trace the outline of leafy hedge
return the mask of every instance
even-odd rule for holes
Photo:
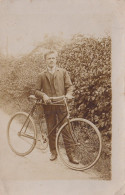
[[[59,57],[59,65],[65,68],[69,71],[74,87],[75,102],[74,104],[73,115],[80,117],[83,117],[90,120],[97,125],[100,131],[102,130],[111,131],[111,41],[110,37],[104,38],[100,40],[92,38],[86,38],[77,35],[73,37],[72,42],[64,47],[61,51]]]
[[[64,45],[62,49],[59,51],[58,62],[59,66],[65,68],[69,71],[70,76],[74,86],[74,91],[75,99],[74,106],[72,114],[78,117],[83,117],[91,121],[98,126],[99,130],[105,130],[106,132],[111,130],[111,41],[110,37],[103,38],[99,40],[94,38],[86,38],[82,35],[75,35],[69,43]],[[19,59],[12,59],[8,61],[9,66],[7,68],[5,72],[2,76],[0,85],[2,94],[5,93],[7,96],[16,100],[22,98],[22,106],[28,95],[32,93],[35,88],[35,85],[37,78],[38,73],[44,69],[44,62],[43,55],[39,50],[35,50],[30,54],[25,56]],[[26,104],[25,109],[28,108]]]

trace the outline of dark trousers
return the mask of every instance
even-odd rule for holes
[[[46,124],[47,122],[48,135],[51,132],[51,134],[49,136],[49,144],[50,152],[55,153],[56,153],[56,146],[55,142],[56,138],[56,129],[54,129],[52,133],[51,131],[52,129],[56,124],[58,120],[59,121],[66,115],[66,111],[64,107],[60,106],[52,106],[52,108],[47,112],[45,112]],[[69,148],[69,142],[67,138],[67,135],[69,138],[68,131],[68,125],[64,130],[62,136],[63,134],[63,140],[64,142],[67,155],[69,156],[71,152],[71,148]],[[64,118],[63,123],[66,122],[66,118],[65,120]]]

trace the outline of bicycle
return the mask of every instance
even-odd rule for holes
[[[102,145],[101,136],[99,131],[97,127],[93,123],[88,120],[81,118],[70,118],[70,112],[68,106],[67,98],[63,96],[58,97],[51,97],[52,104],[50,105],[65,106],[66,110],[65,116],[56,124],[48,135],[41,137],[43,144],[43,149],[46,149],[48,142],[48,138],[49,136],[55,128],[59,128],[56,137],[56,147],[57,153],[63,163],[68,167],[75,170],[85,170],[90,168],[95,165],[99,158],[101,153]],[[8,123],[7,132],[7,136],[9,145],[13,152],[14,152],[18,155],[23,156],[28,155],[34,148],[36,144],[37,138],[37,131],[36,126],[32,117],[37,105],[47,105],[43,101],[39,99],[32,95],[31,94],[30,99],[34,101],[34,104],[29,114],[25,112],[18,112],[12,116]],[[73,154],[78,161],[79,159],[79,164],[74,164],[69,161],[67,154],[67,150],[72,151],[72,156]],[[68,142],[67,148],[65,144],[65,140],[69,141]],[[14,140],[18,138],[20,140]],[[16,142],[15,146],[13,142]],[[61,123],[66,120],[63,124]],[[18,128],[16,128],[19,127],[19,131]],[[16,146],[19,145],[19,147]],[[24,145],[25,142],[25,147]]]

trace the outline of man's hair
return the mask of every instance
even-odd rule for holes
[[[47,51],[44,55],[44,60],[46,60],[46,57],[51,54],[55,54],[57,57],[57,51],[53,50],[51,50]]]

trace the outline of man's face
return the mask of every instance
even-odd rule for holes
[[[56,54],[52,53],[53,54],[48,54],[46,57],[46,63],[49,68],[53,68],[56,64]]]

